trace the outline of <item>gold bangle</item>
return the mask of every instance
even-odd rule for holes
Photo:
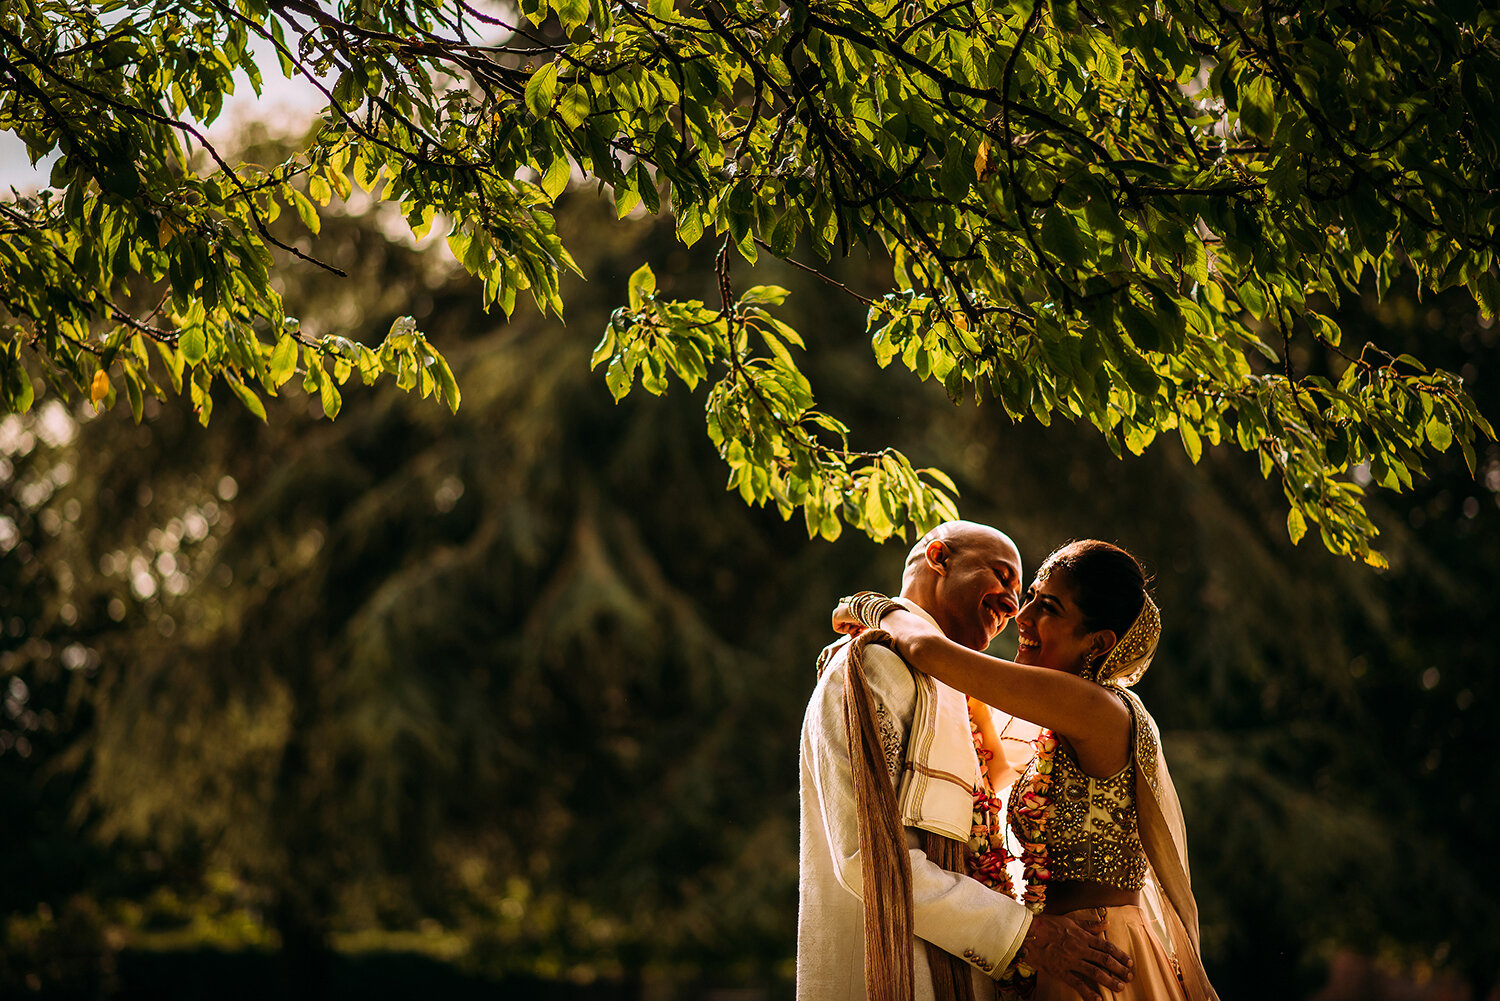
[[[848,605],[851,613],[865,628],[872,629],[879,628],[880,620],[891,611],[899,609],[900,605],[882,593],[871,591],[866,591],[844,598],[841,603]]]

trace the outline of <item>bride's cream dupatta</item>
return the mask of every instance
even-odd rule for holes
[[[1191,890],[1184,819],[1162,750],[1158,727],[1138,696],[1129,690],[1151,665],[1161,631],[1159,610],[1148,595],[1140,614],[1100,668],[1096,681],[1119,692],[1130,707],[1134,723],[1132,749],[1136,772],[1136,792],[1139,834],[1151,868],[1144,888],[1145,908],[1168,952],[1177,963],[1189,1001],[1219,1001],[1201,963],[1197,907]]]

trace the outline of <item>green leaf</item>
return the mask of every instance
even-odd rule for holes
[[[204,358],[206,354],[205,334],[203,326],[199,324],[188,327],[182,332],[178,344],[179,351],[184,361],[191,366],[197,366]]]
[[[627,367],[622,357],[617,355],[611,361],[606,371],[605,379],[606,385],[613,399],[617,403],[629,393],[633,381],[631,369]]]
[[[373,385],[382,372],[382,366],[376,353],[368,347],[362,344],[358,348],[358,356],[356,364],[362,380],[365,385]]]
[[[267,421],[267,414],[263,403],[257,394],[248,386],[237,378],[231,378],[227,380],[232,390],[246,408],[248,410],[263,421]]]
[[[704,231],[704,224],[700,213],[696,207],[690,206],[679,207],[676,219],[676,233],[679,240],[686,246],[691,247],[700,239]]]
[[[555,200],[566,188],[571,176],[571,163],[567,156],[557,156],[553,161],[542,178],[540,186],[550,200]]]
[[[1132,303],[1126,303],[1121,310],[1121,320],[1132,341],[1142,350],[1157,351],[1162,350],[1162,338],[1156,315],[1145,310]]]
[[[631,275],[629,282],[629,295],[630,307],[633,312],[639,312],[644,308],[648,296],[654,295],[656,288],[656,281],[654,273],[648,264],[644,264]]]
[[[1483,271],[1474,275],[1470,283],[1472,291],[1484,315],[1492,320],[1500,317],[1500,282],[1492,271]]]
[[[182,378],[184,370],[184,360],[180,350],[174,350],[170,345],[159,342],[153,342],[165,366],[174,391],[179,395],[182,391]]]
[[[1452,430],[1446,422],[1436,415],[1426,422],[1424,429],[1428,440],[1440,453],[1445,451],[1453,444],[1453,435]]]
[[[1160,388],[1161,378],[1155,368],[1136,352],[1126,350],[1122,361],[1123,373],[1130,388],[1141,397],[1150,398],[1155,396]]]
[[[746,290],[740,297],[740,304],[745,305],[779,305],[784,302],[789,293],[785,287],[770,285],[757,285]]]
[[[585,23],[590,15],[590,5],[589,0],[554,0],[553,6],[565,31],[571,32],[574,28]]]
[[[884,500],[885,489],[883,479],[878,472],[872,473],[868,482],[864,505],[865,525],[877,542],[889,537],[894,527],[886,512]]]
[[[141,378],[134,365],[126,361],[122,367],[133,420],[136,424],[140,424],[143,417],[143,407],[144,403],[142,386],[140,382]]]
[[[616,337],[613,320],[606,328],[605,333],[592,352],[590,360],[590,370],[594,369],[604,361],[612,357],[615,347]]]
[[[7,342],[0,341],[0,380],[3,380],[3,391],[11,413],[26,413],[34,401],[34,387],[21,359],[19,344],[13,341]]]
[[[315,235],[320,232],[321,221],[315,205],[306,195],[294,188],[289,188],[293,205],[299,217],[308,230]]]
[[[1046,213],[1042,221],[1042,245],[1051,254],[1066,263],[1076,267],[1084,264],[1084,246],[1075,221],[1071,214],[1054,204]]]
[[[1183,258],[1183,268],[1199,286],[1207,285],[1210,279],[1206,249],[1202,243],[1195,238],[1189,238],[1186,242]]]
[[[269,367],[270,378],[275,387],[279,388],[290,380],[295,371],[297,359],[297,341],[289,335],[283,335],[272,352]]]
[[[1347,433],[1342,429],[1335,428],[1325,446],[1325,452],[1328,463],[1334,469],[1343,469],[1347,462],[1350,442]]]
[[[442,398],[446,400],[452,413],[456,413],[461,403],[461,393],[453,373],[446,359],[434,350],[431,366]]]
[[[1130,423],[1124,429],[1124,442],[1127,449],[1134,455],[1141,455],[1155,437],[1156,432],[1153,428],[1145,427],[1135,423]]]
[[[330,419],[336,418],[341,408],[342,398],[333,379],[326,378],[320,379],[320,401],[325,414]]]
[[[538,119],[545,118],[550,112],[556,90],[559,68],[556,62],[546,64],[534,72],[527,83],[524,92],[525,105],[532,115]]]
[[[591,110],[591,106],[588,90],[581,86],[568,87],[557,104],[557,113],[569,130],[577,129],[585,122]]]
[[[939,468],[933,467],[927,467],[915,471],[920,475],[924,475],[936,481],[951,495],[957,495],[959,491],[955,483],[949,475]]]
[[[205,427],[209,423],[213,402],[211,391],[213,374],[208,367],[198,367],[193,373],[189,383],[189,391],[190,399],[197,411],[200,423]]]
[[[1307,528],[1304,517],[1299,508],[1294,506],[1289,509],[1287,516],[1287,528],[1290,539],[1294,545],[1298,544],[1305,535]]]
[[[1186,453],[1195,466],[1201,458],[1202,450],[1202,441],[1196,429],[1185,420],[1180,420],[1177,429]]]
[[[1275,129],[1274,108],[1275,102],[1271,82],[1264,75],[1254,75],[1248,85],[1241,81],[1240,98],[1240,118],[1246,129],[1255,137],[1264,141],[1272,139]]]
[[[1267,314],[1267,300],[1258,281],[1252,278],[1246,281],[1238,287],[1239,298],[1251,315],[1258,319],[1263,319]]]
[[[1091,40],[1093,47],[1098,55],[1097,65],[1099,74],[1110,83],[1118,83],[1122,77],[1124,68],[1122,56],[1119,49],[1103,33],[1095,33]]]
[[[791,208],[782,214],[774,226],[768,241],[774,254],[784,257],[792,253],[795,249],[796,239],[801,227],[803,217],[801,211],[795,208]]]

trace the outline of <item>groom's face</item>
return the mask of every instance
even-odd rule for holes
[[[983,532],[945,542],[936,542],[929,546],[928,559],[939,575],[935,586],[936,608],[931,610],[939,625],[950,639],[972,649],[984,651],[1019,609],[1020,555],[1008,538],[998,532]]]

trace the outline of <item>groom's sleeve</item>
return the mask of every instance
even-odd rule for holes
[[[1022,904],[968,877],[945,870],[930,860],[919,846],[917,831],[907,830],[913,880],[915,934],[996,978],[1010,966],[1030,926],[1031,914]],[[842,675],[847,660],[838,657],[828,669],[839,673],[822,687],[818,725],[803,753],[811,755],[813,777],[821,804],[827,842],[834,854],[834,869],[841,886],[862,900],[857,806],[855,801],[843,713]],[[872,644],[866,648],[865,665],[888,762],[899,772],[916,699],[915,684],[905,663],[888,649]]]

